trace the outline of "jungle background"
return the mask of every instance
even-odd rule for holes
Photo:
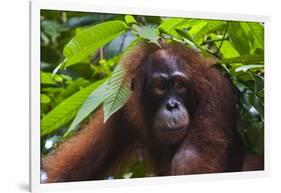
[[[236,89],[239,100],[237,107],[239,111],[238,129],[246,150],[252,153],[263,155],[264,151],[264,27],[262,23],[233,21],[223,21],[199,19],[149,16],[130,16],[115,14],[108,14],[41,10],[41,153],[43,157],[57,147],[60,143],[68,138],[76,132],[94,110],[103,103],[106,107],[111,105],[101,95],[103,86],[108,80],[116,78],[123,71],[118,68],[118,63],[122,55],[140,39],[144,39],[155,44],[160,37],[169,40],[177,41],[200,52],[205,57],[215,57],[218,62],[214,65],[231,80]],[[108,177],[111,178],[120,178],[143,177],[148,175],[145,163],[133,158],[121,172]],[[120,108],[126,99],[118,99],[118,94],[111,90],[110,97],[117,100],[117,104],[104,116],[109,117]],[[87,50],[82,50],[89,42],[93,42],[94,46]],[[74,48],[69,44],[75,40],[78,46]],[[96,31],[97,37],[88,35]],[[129,95],[128,91],[124,90],[125,94]]]

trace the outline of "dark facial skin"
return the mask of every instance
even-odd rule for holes
[[[151,55],[148,61],[148,65],[147,80],[145,92],[148,97],[148,107],[150,110],[150,116],[154,118],[151,123],[152,131],[158,140],[163,144],[172,145],[179,143],[185,135],[190,121],[186,98],[189,93],[190,95],[190,82],[188,74],[184,73],[184,65],[186,65],[182,59],[171,56],[164,50],[159,50]]]

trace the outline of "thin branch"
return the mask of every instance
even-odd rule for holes
[[[118,50],[118,53],[121,53],[122,50],[125,42],[126,36],[127,38],[127,33],[125,33],[122,38],[120,46]]]
[[[201,46],[211,43],[218,42],[218,41],[222,41],[224,39],[220,38],[219,39],[211,40],[205,40],[205,41],[201,43]]]
[[[219,52],[225,39],[229,26],[229,21],[227,21],[225,31],[221,42],[217,51],[216,52],[217,56]]]

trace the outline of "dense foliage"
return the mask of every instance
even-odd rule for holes
[[[81,126],[98,107],[103,105],[105,121],[115,112],[123,106],[130,95],[130,83],[124,80],[124,70],[119,63],[120,57],[134,47],[137,42],[143,39],[158,44],[158,39],[163,38],[167,41],[177,41],[196,50],[206,57],[215,57],[217,61],[216,67],[229,77],[237,89],[239,115],[238,128],[247,151],[263,155],[264,151],[264,28],[263,23],[231,21],[222,21],[198,19],[169,18],[145,16],[130,16],[107,14],[99,14],[53,11],[45,11],[41,12],[41,139],[41,147],[43,156],[54,148],[58,143],[70,136]],[[142,176],[144,172],[143,166],[139,166],[127,169],[123,177]],[[134,174],[135,169],[139,174]]]

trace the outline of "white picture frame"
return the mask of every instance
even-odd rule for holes
[[[269,142],[270,136],[270,128],[268,120],[269,114],[269,105],[270,87],[269,83],[270,76],[269,78],[265,72],[265,142],[264,146],[265,152],[265,167],[264,171],[257,171],[230,173],[208,174],[197,175],[175,176],[159,177],[145,178],[106,180],[97,181],[77,182],[62,183],[42,184],[40,182],[40,96],[40,13],[40,9],[55,10],[76,11],[102,13],[109,13],[132,14],[142,15],[165,16],[170,16],[190,18],[215,19],[218,20],[235,20],[244,21],[263,22],[265,29],[265,64],[266,68],[270,68],[269,57],[269,32],[270,18],[267,16],[234,14],[226,13],[198,12],[183,10],[146,9],[135,7],[123,7],[99,5],[93,2],[65,1],[34,0],[30,2],[30,89],[30,162],[30,188],[31,192],[42,192],[56,190],[66,190],[107,187],[118,187],[142,185],[160,183],[158,184],[169,183],[184,183],[192,181],[204,181],[230,179],[235,179],[261,177],[269,176],[270,170],[270,146]]]

